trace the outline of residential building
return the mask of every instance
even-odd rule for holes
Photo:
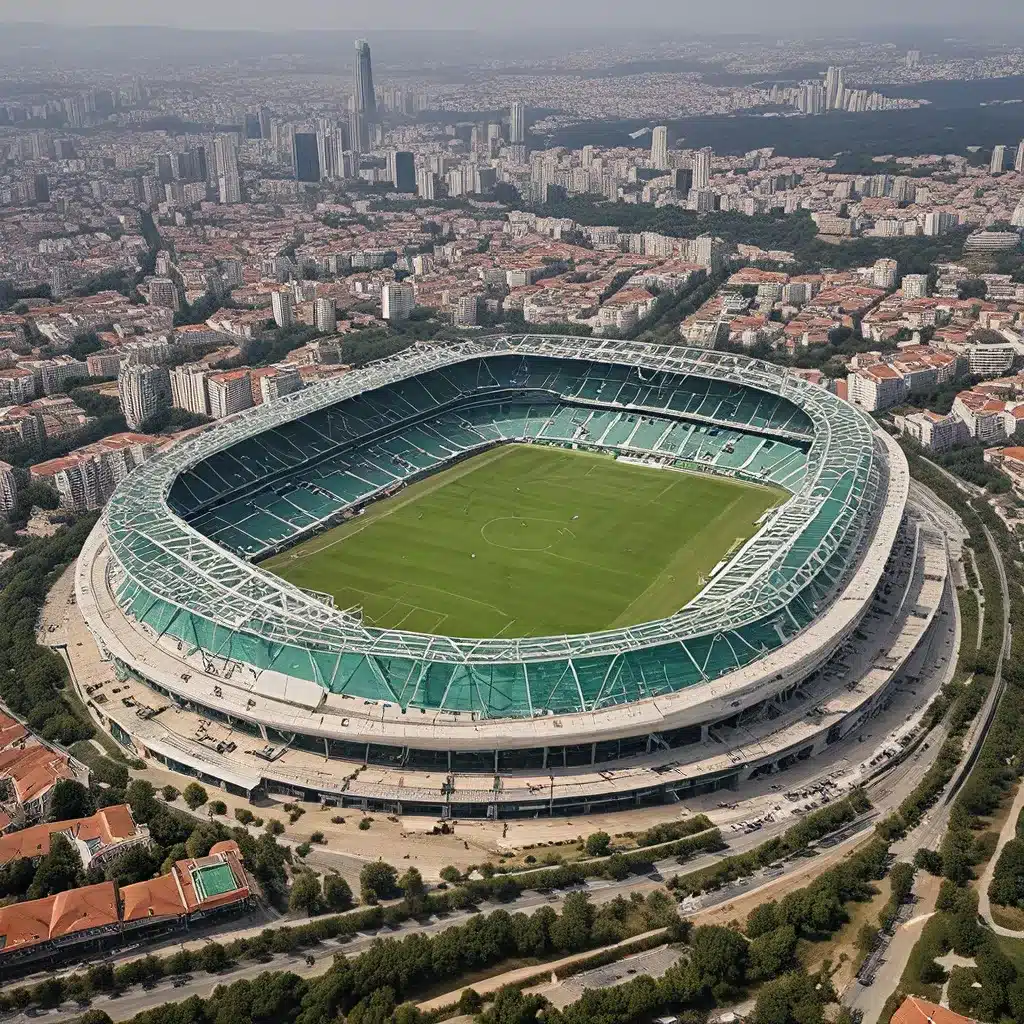
[[[955,213],[944,211],[933,211],[925,214],[923,225],[923,234],[927,236],[938,236],[956,228],[959,224],[959,216]]]
[[[92,353],[87,356],[86,361],[88,376],[103,378],[116,377],[125,358],[125,353],[116,349]]]
[[[178,290],[173,280],[165,277],[154,277],[149,280],[148,285],[149,305],[177,310],[179,306]]]
[[[693,177],[692,188],[698,190],[708,188],[710,182],[713,154],[711,147],[704,147],[693,154]]]
[[[668,126],[658,126],[653,129],[652,136],[651,159],[651,166],[657,169],[669,169],[668,134]]]
[[[74,450],[65,456],[32,465],[29,472],[32,480],[50,487],[57,492],[61,508],[76,512],[95,510],[103,506],[113,493],[119,483],[127,477],[131,471],[152,456],[163,442],[163,438],[131,432],[111,435],[99,441]]]
[[[21,366],[0,370],[0,404],[4,405],[13,404],[20,404],[32,400],[36,394],[36,376],[30,367]]]
[[[899,403],[906,393],[905,383],[901,374],[892,367],[881,362],[849,374],[847,379],[848,389],[848,401],[870,412],[888,408]]]
[[[874,287],[890,290],[895,289],[898,271],[898,264],[897,260],[884,258],[876,261],[872,269],[872,279]]]
[[[965,1017],[946,1008],[915,996],[907,996],[891,1018],[890,1024],[978,1024],[975,1020]]]
[[[19,859],[26,859],[35,864],[50,853],[52,837],[59,834],[68,839],[79,853],[84,869],[94,864],[105,866],[115,862],[129,850],[149,843],[149,831],[147,827],[136,823],[127,804],[107,806],[87,817],[38,824],[0,836],[0,867]]]
[[[130,430],[137,430],[159,410],[171,406],[171,395],[169,371],[166,367],[153,365],[141,365],[127,363],[121,366],[118,376],[118,391],[120,406]]]
[[[209,371],[203,364],[187,363],[172,370],[170,374],[170,382],[173,407],[189,411],[198,415],[210,416],[209,398],[206,379]]]
[[[52,970],[55,965],[79,960],[100,946],[142,941],[145,935],[187,930],[190,923],[248,908],[253,904],[252,890],[236,842],[228,840],[215,843],[206,857],[178,860],[167,875],[123,886],[107,881],[0,908],[0,968],[16,963],[23,972],[36,962]]]
[[[253,405],[259,405],[302,389],[303,381],[297,367],[286,364],[279,364],[250,371]]]
[[[392,322],[400,322],[408,319],[415,307],[415,291],[413,285],[403,282],[389,282],[382,287],[382,318]]]
[[[908,299],[924,298],[928,296],[928,275],[924,274],[908,274],[903,277],[901,285],[901,291],[903,298]]]
[[[1008,147],[1004,145],[993,146],[990,162],[990,174],[998,174],[1006,170],[1008,158]]]
[[[292,292],[288,289],[282,289],[272,292],[272,309],[274,320],[279,328],[288,328],[294,325],[294,309]]]
[[[335,332],[337,328],[337,313],[335,299],[327,297],[316,298],[314,305],[314,325],[317,331],[324,334],[329,334]]]
[[[904,435],[909,437],[925,448],[935,452],[942,452],[970,439],[970,433],[964,422],[958,417],[952,414],[942,415],[928,410],[895,417],[896,425]]]
[[[6,518],[17,508],[17,483],[13,468],[10,464],[0,461],[0,515]]]
[[[457,299],[453,315],[454,326],[465,327],[477,326],[479,312],[480,296],[475,294],[461,296]]]
[[[1004,344],[974,344],[969,347],[969,373],[984,377],[996,377],[1006,373],[1011,369],[1016,355],[1016,349],[1011,343]]]
[[[243,368],[210,375],[207,382],[209,395],[210,415],[215,418],[222,418],[252,407],[253,403],[252,387],[248,369]]]
[[[527,112],[525,104],[519,101],[515,101],[511,104],[510,113],[509,143],[514,146],[525,144],[526,136],[526,126]]]

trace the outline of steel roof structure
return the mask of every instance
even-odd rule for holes
[[[214,653],[317,682],[326,689],[421,706],[475,710],[486,716],[520,716],[600,707],[668,692],[721,675],[790,641],[824,608],[862,549],[886,496],[889,454],[873,440],[874,424],[858,410],[784,368],[728,353],[627,342],[527,335],[482,339],[446,346],[425,345],[237,415],[182,441],[136,470],[111,500],[97,529],[104,532],[111,556],[110,584],[124,610],[161,632],[187,639]],[[686,378],[703,378],[780,397],[804,411],[812,426],[806,473],[790,499],[768,516],[760,529],[692,601],[671,617],[634,626],[575,636],[467,639],[371,628],[219,546],[173,512],[167,500],[175,480],[199,463],[270,429],[434,370],[511,355],[545,360],[621,366]],[[749,424],[720,423],[751,432]]]

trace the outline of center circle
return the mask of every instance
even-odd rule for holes
[[[551,519],[511,516],[493,518],[481,527],[481,537],[490,545],[507,550],[530,552],[547,551],[572,532],[564,521]]]

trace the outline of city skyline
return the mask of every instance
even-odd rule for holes
[[[876,0],[867,0],[853,11],[835,10],[804,0],[793,0],[766,8],[752,0],[742,0],[730,7],[728,19],[702,4],[654,0],[645,9],[645,26],[639,29],[633,11],[606,0],[585,5],[568,2],[554,8],[537,0],[526,0],[512,9],[482,9],[463,0],[440,0],[426,9],[410,0],[398,0],[389,7],[386,21],[353,2],[329,3],[325,0],[297,0],[286,9],[276,5],[255,5],[238,0],[181,0],[172,10],[147,0],[94,0],[87,12],[65,0],[57,0],[33,7],[29,19],[24,6],[14,0],[0,0],[0,23],[38,23],[57,26],[143,26],[217,30],[298,31],[305,29],[372,31],[468,29],[474,31],[503,28],[573,28],[582,31],[623,28],[641,31],[659,26],[736,35],[762,31],[793,30],[805,36],[820,30],[859,27],[912,27],[918,21],[934,30],[940,25],[992,29],[996,26],[1024,27],[1024,15],[997,0],[980,0],[967,11],[955,0],[911,0],[899,6]]]

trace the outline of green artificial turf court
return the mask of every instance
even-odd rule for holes
[[[370,506],[362,515],[265,561],[262,566],[298,586],[331,594],[339,608],[362,607],[366,625],[466,637],[558,635],[632,625],[674,613],[701,589],[701,579],[753,532],[760,516],[787,496],[779,490],[724,478],[643,467],[604,456],[536,445],[511,445],[494,449],[456,465]]]

